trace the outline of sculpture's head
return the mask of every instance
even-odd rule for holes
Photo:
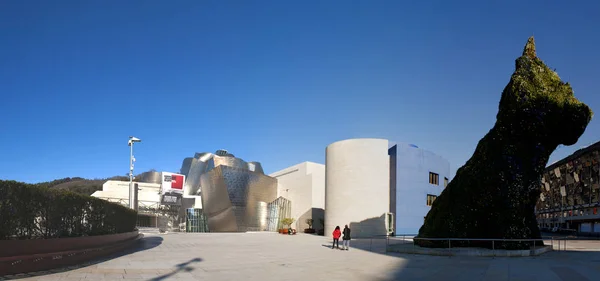
[[[523,51],[523,55],[516,60],[516,69],[509,83],[503,91],[497,118],[500,125],[519,135],[534,141],[546,143],[571,145],[577,142],[590,121],[593,113],[589,107],[575,98],[571,86],[567,83],[562,82],[558,74],[547,67],[536,55],[534,39],[530,37]]]

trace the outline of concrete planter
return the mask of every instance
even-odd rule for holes
[[[91,259],[107,255],[124,249],[142,236],[136,231],[126,233],[106,235],[65,238],[20,240],[0,240],[0,276],[4,275],[38,271],[82,263]]]

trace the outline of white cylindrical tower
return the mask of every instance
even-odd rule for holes
[[[390,177],[390,171],[388,151],[388,140],[382,139],[349,139],[330,144],[326,149],[326,175],[325,198],[325,237],[330,236],[336,226],[343,228],[347,224],[351,229],[352,237],[366,237],[376,235],[383,235],[387,234],[386,215],[389,211]]]

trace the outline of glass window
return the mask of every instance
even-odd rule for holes
[[[439,185],[439,174],[433,173],[434,172],[429,172],[429,182],[430,184]]]
[[[433,202],[437,199],[437,195],[427,194],[427,206],[432,206]]]

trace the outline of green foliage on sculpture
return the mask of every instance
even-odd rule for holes
[[[457,172],[454,178],[434,202],[420,230],[417,238],[476,238],[499,239],[541,239],[534,212],[535,205],[540,195],[541,177],[550,156],[558,145],[571,145],[576,143],[585,130],[593,114],[589,107],[576,99],[570,85],[561,81],[557,73],[548,68],[537,56],[533,36],[528,41],[521,57],[516,60],[516,68],[502,94],[495,125],[479,142],[473,155]],[[497,249],[529,249],[533,242],[498,242],[493,245]],[[415,239],[415,244],[426,247],[448,247],[448,241],[440,241]],[[452,241],[452,246],[474,246],[492,248],[492,242],[466,242]]]

